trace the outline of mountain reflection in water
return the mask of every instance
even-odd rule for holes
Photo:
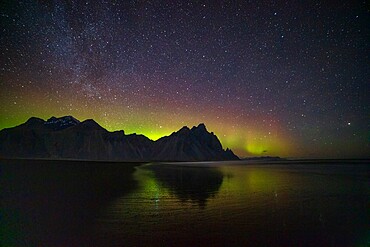
[[[148,168],[153,171],[155,177],[162,186],[167,188],[183,202],[191,201],[198,204],[200,208],[204,209],[208,198],[214,197],[220,188],[223,180],[223,173],[215,168],[203,167],[205,168],[193,167],[180,167],[168,165],[153,165]]]
[[[365,246],[370,240],[368,228],[369,216],[368,206],[370,201],[369,168],[367,164],[309,164],[253,165],[249,164],[221,162],[222,163],[181,165],[177,164],[154,164],[137,167],[133,177],[139,182],[136,190],[112,202],[99,219],[100,225],[98,229],[102,242],[106,242],[108,237],[110,243],[130,243],[136,246]]]
[[[2,231],[1,246],[344,246],[368,246],[370,242],[369,226],[370,218],[370,168],[368,162],[359,163],[347,161],[299,163],[294,161],[280,164],[249,164],[242,161],[235,162],[154,164],[143,165],[123,163],[52,161],[0,161],[1,175],[1,227]]]

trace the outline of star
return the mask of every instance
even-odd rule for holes
[[[0,117],[0,130],[20,124],[32,116],[48,119],[52,116],[72,115],[80,120],[92,118],[110,130],[124,129],[126,133],[141,133],[153,139],[170,134],[184,125],[191,126],[204,122],[210,130],[216,133],[225,148],[232,148],[241,157],[253,155],[252,150],[268,150],[269,155],[296,157],[368,157],[368,120],[363,116],[369,116],[368,72],[369,28],[369,17],[365,2],[348,1],[341,5],[312,4],[301,2],[292,3],[278,2],[273,5],[265,0],[252,3],[241,1],[224,4],[177,1],[168,3],[158,2],[115,1],[111,5],[104,1],[60,2],[33,1],[14,1],[11,7],[1,9],[0,50]],[[349,146],[343,148],[342,142],[351,142]],[[333,143],[330,148],[325,143]]]

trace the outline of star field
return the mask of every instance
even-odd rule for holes
[[[240,156],[276,155],[290,157],[369,157],[369,64],[370,6],[364,1],[298,1],[68,1],[2,1],[0,12],[1,27],[0,32],[0,128],[12,127],[25,121],[32,116],[47,118],[54,116],[72,115],[81,120],[92,118],[109,130],[123,129],[128,133],[141,133],[153,139],[169,134],[185,125],[192,126],[202,122],[219,137],[223,145],[232,149]]]

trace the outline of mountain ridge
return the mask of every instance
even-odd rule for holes
[[[123,130],[110,132],[91,119],[80,121],[72,116],[65,116],[60,118],[52,117],[45,121],[41,118],[31,117],[24,123],[14,127],[0,130],[0,157],[7,158],[33,158],[68,159],[117,161],[198,161],[225,160],[233,160],[240,159],[229,149],[224,150],[216,135],[212,132],[208,132],[204,122],[190,128],[185,126],[167,136],[162,137],[155,141],[150,139],[144,135],[134,133],[132,134],[125,134]]]

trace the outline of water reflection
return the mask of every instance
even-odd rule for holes
[[[369,194],[368,180],[365,176],[358,177],[359,171],[363,174],[367,174],[368,168],[350,166],[353,172],[349,173],[347,167],[307,166],[292,165],[288,166],[266,165],[231,165],[225,162],[221,164],[199,164],[200,167],[181,166],[177,164],[169,165],[161,164],[138,167],[134,175],[139,184],[138,189],[128,195],[118,199],[107,209],[101,220],[100,231],[102,242],[107,241],[118,243],[132,243],[139,246],[359,246],[368,242]]]
[[[196,167],[182,166],[178,164],[169,165],[161,164],[136,167],[125,164],[114,164],[70,162],[16,162],[1,165],[1,226],[4,234],[0,246],[366,246],[370,241],[368,230],[370,197],[369,176],[369,166],[329,166],[321,164],[315,165],[241,165],[225,163],[213,164],[200,164]]]
[[[147,166],[153,172],[155,177],[161,185],[167,188],[170,192],[174,194],[183,202],[190,201],[199,205],[200,208],[205,208],[208,199],[215,196],[215,195],[219,190],[223,181],[223,173],[216,168],[194,167],[187,167],[164,165],[157,165]]]

